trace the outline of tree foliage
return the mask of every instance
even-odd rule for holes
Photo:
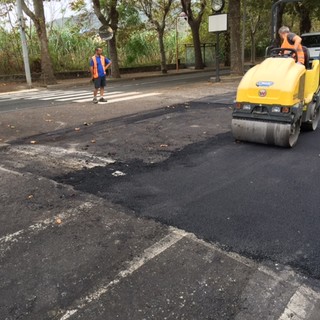
[[[113,62],[113,77],[120,76],[120,67],[143,64],[161,64],[161,70],[165,72],[168,63],[174,62],[177,39],[175,39],[175,29],[177,18],[181,12],[186,12],[190,30],[185,38],[179,34],[179,43],[188,42],[193,44],[195,58],[194,62],[195,68],[203,68],[204,64],[201,49],[201,43],[215,42],[215,37],[208,32],[208,17],[211,13],[211,0],[91,0],[91,9],[87,7],[87,0],[72,0],[69,5],[78,17],[76,24],[71,23],[59,29],[51,24],[46,26],[43,11],[43,0],[23,0],[24,10],[33,21],[26,26],[31,66],[34,70],[39,69],[45,74],[44,78],[51,78],[47,74],[47,69],[52,59],[52,71],[71,70],[78,68],[87,68],[88,60],[96,45],[100,45],[107,49]],[[234,73],[242,73],[241,45],[243,29],[246,36],[245,43],[246,55],[254,64],[256,56],[263,56],[266,46],[270,44],[271,26],[271,6],[278,0],[266,0],[262,1],[246,0],[246,21],[243,25],[244,0],[227,0],[224,12],[229,14],[229,31],[225,33],[226,37],[221,37],[221,54],[227,61],[230,52],[231,68]],[[0,72],[16,72],[23,69],[22,56],[21,47],[17,25],[13,15],[16,2],[12,0],[0,0]],[[282,25],[288,25],[293,32],[299,33],[316,31],[320,31],[320,5],[319,0],[305,0],[297,3],[284,3],[279,6],[277,13],[277,29]],[[96,15],[102,25],[111,26],[114,31],[114,38],[107,43],[96,38],[97,29],[87,33],[81,31],[86,28],[84,22]],[[82,62],[78,64],[74,56],[78,56]],[[223,45],[223,38],[227,39]]]
[[[160,0],[156,1],[152,0],[137,0],[135,2],[138,7],[146,16],[151,25],[156,31],[158,35],[159,46],[161,59],[161,73],[167,73],[167,69],[166,56],[164,41],[164,34],[166,26],[167,18],[174,0]]]

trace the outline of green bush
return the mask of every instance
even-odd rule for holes
[[[68,71],[89,70],[89,58],[94,54],[94,48],[98,46],[102,46],[106,55],[108,51],[105,42],[101,42],[100,38],[93,34],[81,34],[77,27],[66,26],[62,28],[54,27],[48,31],[49,50],[55,72]],[[120,67],[129,67],[151,65],[158,65],[160,62],[160,53],[157,33],[154,31],[143,31],[133,33],[124,41],[118,41],[118,55]],[[20,35],[17,29],[9,31],[0,28],[0,74],[24,74],[24,67]],[[27,39],[30,67],[32,72],[41,72],[40,48],[38,38],[34,29],[35,28],[27,29]],[[174,31],[165,35],[165,43],[167,58],[167,63],[173,63],[175,59],[175,40]]]

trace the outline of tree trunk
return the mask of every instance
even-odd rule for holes
[[[22,1],[22,6],[24,11],[32,20],[34,24],[36,29],[37,35],[39,39],[41,51],[41,78],[45,84],[55,84],[56,80],[53,69],[52,62],[49,50],[47,33],[46,30],[45,17],[43,4],[43,0],[33,0],[34,13],[27,7],[24,1]]]
[[[300,34],[310,32],[312,25],[310,17],[310,11],[306,6],[302,4],[301,6],[297,6],[295,7],[299,9],[298,10],[300,17]]]
[[[101,23],[104,27],[108,27],[110,25],[113,31],[113,36],[111,40],[109,40],[109,46],[110,58],[112,62],[112,76],[115,78],[120,78],[120,71],[118,59],[116,40],[117,29],[118,29],[119,14],[117,10],[117,0],[111,0],[109,3],[104,1],[105,9],[108,15],[108,19],[104,16],[101,10],[100,0],[92,0],[94,12],[97,17]]]
[[[225,55],[224,56],[224,65],[229,67],[231,65],[230,58],[230,30],[227,30],[227,32],[225,32],[224,43],[225,50],[224,51]]]
[[[194,49],[195,59],[195,69],[203,69],[204,67],[202,56],[201,48],[200,33],[199,34],[200,23],[197,21],[190,21],[189,25],[190,25],[192,33]]]
[[[166,56],[164,42],[164,30],[160,29],[156,31],[158,31],[158,38],[160,51],[161,59],[161,71],[164,75],[165,74],[167,73]]]
[[[241,50],[241,37],[240,14],[240,0],[229,0],[229,15],[230,27],[231,49],[231,74],[242,75],[243,73],[242,57]]]
[[[255,64],[256,58],[256,46],[255,33],[251,33],[250,35],[251,41],[251,64]]]
[[[110,40],[109,41],[109,46],[110,58],[112,62],[111,71],[112,69],[112,77],[115,78],[121,78],[119,65],[118,58],[116,40],[116,31],[114,31],[114,35],[112,39]]]
[[[281,40],[278,31],[282,25],[283,21],[283,16],[285,7],[285,3],[283,3],[278,6],[278,8],[276,18],[276,45],[280,47],[281,43]]]
[[[197,17],[194,17],[194,14],[192,10],[192,1],[190,0],[181,0],[182,10],[187,14],[188,18],[188,23],[190,27],[192,32],[194,49],[195,59],[195,69],[203,69],[204,67],[202,56],[201,47],[200,35],[199,32],[200,26],[205,9],[207,4],[207,0],[201,0],[199,4],[200,8]]]
[[[41,64],[41,80],[46,84],[55,84],[56,80],[54,75],[53,68],[48,47],[48,41],[46,33],[45,26],[43,22],[40,22],[39,26],[36,27],[38,36],[40,40]]]
[[[112,77],[115,78],[121,78],[120,71],[118,58],[117,49],[117,43],[116,36],[118,27],[119,19],[119,14],[117,10],[117,0],[116,0],[111,1],[109,16],[110,18],[110,25],[114,32],[113,38],[109,41],[109,45],[110,57],[112,61]]]

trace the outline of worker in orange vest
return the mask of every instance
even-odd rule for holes
[[[289,28],[285,26],[283,26],[279,29],[279,33],[280,37],[283,41],[281,47],[282,48],[294,49],[297,53],[297,63],[304,65],[305,59],[303,49],[301,44],[302,38],[297,35],[294,33],[290,32]]]
[[[90,70],[92,78],[94,85],[94,94],[93,103],[98,103],[97,95],[98,93],[99,88],[100,90],[100,97],[99,101],[102,102],[107,102],[107,101],[104,97],[104,89],[106,85],[106,70],[110,67],[112,63],[109,59],[102,55],[102,48],[96,48],[95,50],[95,54],[90,60]]]

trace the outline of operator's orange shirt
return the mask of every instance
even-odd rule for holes
[[[287,34],[286,34],[283,40],[283,42],[281,46],[281,48],[284,48],[295,49],[294,44],[293,38],[297,35],[293,33],[289,33]],[[298,58],[298,62],[301,62],[299,63],[304,64],[305,59],[304,58],[304,53],[301,44],[299,44],[297,52]]]

